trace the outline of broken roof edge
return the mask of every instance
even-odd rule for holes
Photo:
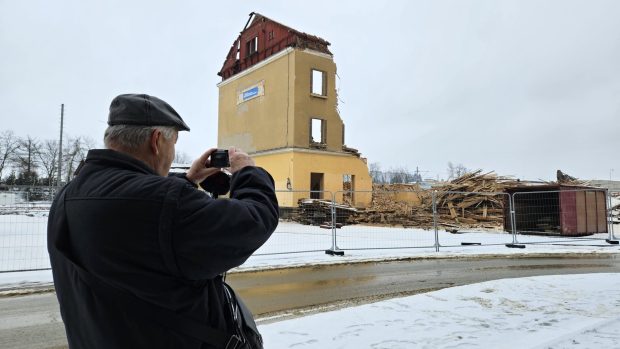
[[[330,43],[322,38],[296,30],[259,13],[251,12],[247,21],[243,29],[239,34],[230,47],[223,64],[217,75],[221,77],[223,81],[243,71],[277,52],[289,47],[304,50],[309,50],[316,51],[333,58],[333,54],[329,49]],[[254,49],[242,47],[241,42],[245,38],[247,46],[248,39],[248,35],[254,36],[253,40],[259,38],[253,45]],[[270,38],[266,38],[265,26],[271,27]],[[278,40],[268,41],[274,39],[274,33],[278,33]],[[263,34],[258,34],[258,31]]]
[[[216,85],[216,87],[220,87],[249,74],[254,71],[274,61],[283,56],[290,54],[294,49],[293,47],[287,47],[287,48],[273,55],[251,67],[231,76],[228,78],[223,80]]]
[[[248,21],[245,26],[241,33],[242,33],[246,30],[251,27],[261,19],[267,20],[286,28],[293,33],[307,39],[320,42],[320,43],[330,47],[331,43],[324,39],[318,36],[299,31],[293,28],[273,19],[256,12],[251,12]]]

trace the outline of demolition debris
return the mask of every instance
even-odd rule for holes
[[[343,195],[344,204],[335,204],[335,220],[338,225],[359,224],[427,228],[432,228],[434,223],[433,196],[436,207],[437,226],[455,234],[462,228],[491,229],[503,229],[507,202],[505,192],[508,188],[526,184],[511,177],[499,176],[492,172],[484,173],[479,170],[464,175],[454,180],[428,190],[422,190],[418,184],[374,184],[371,204],[366,208],[354,208],[349,205],[351,196]],[[305,224],[318,225],[331,228],[332,214],[331,208],[332,202],[327,200],[309,199],[301,199],[298,203],[298,208],[291,218],[295,221]],[[577,185],[584,185],[585,183],[558,170],[558,183]]]
[[[456,232],[454,228],[464,227],[496,229],[502,227],[504,216],[504,199],[502,193],[505,188],[514,185],[518,182],[508,177],[501,177],[492,172],[484,173],[480,170],[464,175],[452,181],[429,190],[422,190],[416,185],[378,185],[374,187],[372,203],[368,209],[359,211],[357,215],[350,219],[348,223],[356,223],[390,225],[398,225],[425,228],[433,227],[433,194],[435,197],[438,225],[452,232]],[[418,197],[411,200],[399,200],[398,196],[407,191],[413,193]]]

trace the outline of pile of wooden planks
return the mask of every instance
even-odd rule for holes
[[[452,231],[470,228],[503,229],[507,201],[507,197],[504,193],[506,188],[525,184],[510,177],[499,176],[492,172],[483,173],[480,169],[430,189],[423,190],[416,184],[389,184],[373,185],[372,201],[368,208],[361,209],[351,208],[352,195],[344,193],[343,198],[344,204],[336,204],[336,223],[341,224],[374,224],[379,225],[430,228],[434,225],[433,208],[433,195],[435,199],[437,215],[437,223],[440,228]],[[331,224],[331,201],[312,199],[303,199],[298,202],[297,212],[293,215],[293,219],[304,224],[320,225]],[[572,183],[579,181],[571,178]]]
[[[358,213],[350,217],[347,224],[367,224],[390,225],[415,226],[418,227],[432,225],[432,210],[430,215],[425,212],[422,204],[427,198],[425,192],[416,184],[375,184],[373,187],[372,200],[371,204],[368,208],[358,210]],[[415,194],[417,200],[399,200],[399,196],[406,193]]]
[[[327,225],[331,225],[332,217],[331,208],[333,204],[331,201],[325,200],[304,198],[299,200],[297,209],[291,216],[292,220],[303,224],[324,226]],[[336,223],[343,223],[348,221],[349,217],[357,212],[357,209],[349,206],[349,205],[335,204],[335,211]]]
[[[399,184],[395,185],[381,185],[373,187],[373,195],[371,207],[361,210],[349,220],[349,224],[354,223],[398,225],[427,228],[433,227],[433,192],[436,200],[438,225],[450,228],[467,228],[471,227],[497,229],[503,227],[504,211],[504,196],[500,194],[508,186],[513,186],[519,182],[507,177],[500,177],[492,172],[484,173],[479,170],[465,175],[430,190],[422,190],[416,185]],[[415,191],[418,196],[417,202],[394,201],[394,192]]]
[[[511,178],[498,176],[493,172],[483,173],[479,170],[464,175],[436,189],[436,203],[439,223],[448,226],[470,227],[495,229],[503,227],[504,215],[504,206],[506,202],[506,197],[503,193],[506,187],[510,187],[520,183]]]

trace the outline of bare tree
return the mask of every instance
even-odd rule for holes
[[[462,164],[455,165],[451,162],[448,162],[448,170],[447,168],[448,176],[448,180],[452,180],[460,177],[470,171]]]
[[[13,131],[9,130],[5,130],[0,133],[0,179],[2,178],[2,174],[4,169],[10,162],[14,158],[16,150],[19,148],[19,139],[14,135]]]
[[[88,150],[93,149],[96,147],[96,143],[95,140],[90,137],[84,136],[81,137],[82,141],[83,148],[84,154],[85,157],[88,151]]]
[[[19,139],[19,146],[13,158],[19,170],[18,181],[22,184],[26,184],[30,185],[35,183],[38,177],[36,170],[37,168],[37,159],[40,145],[39,141],[29,136],[23,139]]]
[[[65,172],[65,181],[67,182],[71,180],[73,176],[75,171],[79,165],[86,157],[88,150],[92,148],[94,143],[93,139],[77,136],[79,137],[69,138],[66,146],[63,150],[63,168]]]
[[[374,183],[381,184],[385,183],[385,178],[384,174],[381,170],[380,164],[378,162],[374,162],[369,165],[369,173],[372,179],[373,184]]]
[[[407,169],[403,167],[400,167],[396,168],[390,169],[389,174],[389,183],[393,184],[398,183],[407,183],[412,182],[414,177],[412,173]]]
[[[45,177],[47,181],[47,185],[52,186],[55,182],[55,175],[58,167],[58,141],[54,140],[45,140],[42,144],[37,155],[40,165],[44,171]]]
[[[179,164],[189,164],[193,161],[192,160],[185,152],[181,152],[177,151],[175,154],[175,156],[173,162]]]

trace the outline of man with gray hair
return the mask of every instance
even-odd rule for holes
[[[262,342],[251,315],[229,286],[224,283],[222,274],[241,264],[270,237],[278,222],[278,205],[271,176],[264,169],[258,168],[247,154],[235,148],[229,149],[231,179],[229,199],[214,199],[199,188],[199,184],[222,173],[219,168],[211,167],[211,156],[217,149],[209,149],[193,162],[186,174],[168,176],[179,131],[189,131],[189,127],[172,107],[158,98],[142,94],[128,94],[116,97],[111,103],[107,129],[104,136],[106,149],[92,149],[76,176],[55,198],[48,220],[48,246],[56,290],[70,348],[262,348]]]

